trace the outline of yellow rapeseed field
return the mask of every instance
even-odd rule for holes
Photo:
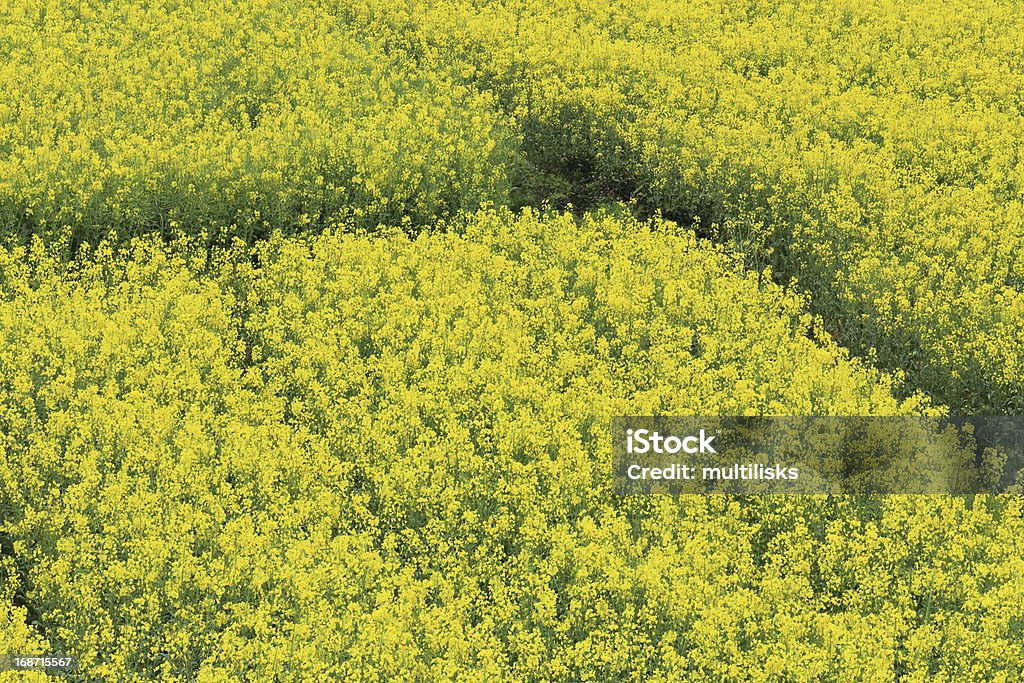
[[[610,421],[617,415],[870,415],[1015,414],[1024,407],[1024,5],[1009,1],[545,0],[258,0],[251,2],[0,0],[0,655],[70,653],[80,660],[67,681],[1019,681],[1024,674],[1024,512],[1019,496],[613,496]],[[45,673],[0,671],[0,681],[46,680]]]

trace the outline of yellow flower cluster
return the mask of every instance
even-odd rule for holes
[[[360,10],[342,13],[357,30],[405,45],[430,45],[435,68],[472,87],[493,93],[520,130],[527,174],[513,185],[513,203],[570,202],[579,207],[611,198],[634,198],[644,212],[660,214],[737,245],[757,269],[769,263],[779,278],[795,278],[842,343],[856,353],[873,354],[889,369],[904,369],[911,384],[963,412],[1020,413],[1024,408],[1024,137],[1021,130],[1024,84],[1020,41],[1024,20],[1019,3],[1003,0],[964,2],[902,0],[769,2],[514,0],[393,3],[359,0]]]
[[[73,7],[36,0],[19,0],[0,7],[0,42],[7,57],[0,69],[0,235],[72,235],[72,247],[114,231],[127,236],[154,231],[252,239],[281,230],[410,223],[421,227],[486,204],[590,206],[630,197],[646,214],[658,213],[737,246],[757,270],[770,263],[778,279],[795,278],[841,344],[906,375],[911,385],[964,412],[1020,412],[1024,407],[1024,248],[1024,180],[1020,128],[1024,82],[1018,36],[1024,23],[1017,3],[889,0],[734,4],[676,0],[615,1],[453,0],[438,2],[224,0],[193,6],[89,1]]]
[[[923,680],[927,675],[1009,681],[1021,661],[1022,527],[1019,502],[1000,499],[728,498],[614,497],[606,458],[611,415],[649,413],[934,414],[922,399],[899,402],[891,393],[893,380],[850,359],[834,345],[812,342],[802,300],[743,270],[743,261],[666,222],[640,223],[624,212],[585,217],[488,211],[454,221],[446,233],[360,235],[330,231],[316,238],[285,238],[213,253],[138,239],[117,248],[104,245],[68,266],[39,246],[0,252],[0,504],[5,598],[29,605],[40,623],[28,628],[23,607],[1,613],[0,638],[73,652],[81,658],[80,680],[718,680]]]
[[[701,0],[277,0],[182,2],[8,0],[0,3],[0,485],[0,654],[74,653],[80,681],[1016,681],[1024,677],[1024,509],[1015,497],[614,497],[608,462],[613,415],[934,415],[953,410],[1015,412],[1024,409],[1024,197],[1021,5],[1010,0],[819,0],[720,2]],[[0,672],[0,681],[44,679],[45,673]]]
[[[75,242],[94,241],[114,228],[121,234],[197,232],[250,238],[272,230],[322,228],[339,222],[368,226],[407,219],[419,224],[505,197],[512,142],[490,95],[454,83],[438,72],[419,68],[413,56],[355,36],[335,15],[315,6],[290,0],[218,1],[200,5],[89,0],[75,5],[31,0],[0,5],[0,90],[0,232],[19,235],[72,233]]]

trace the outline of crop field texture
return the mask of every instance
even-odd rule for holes
[[[609,462],[611,418],[618,415],[1008,415],[1024,413],[1024,4],[1009,0],[630,0],[267,0],[202,2],[0,0],[0,654],[75,654],[68,681],[945,681],[1017,681],[1024,678],[1024,498],[1017,496],[613,496]],[[50,680],[44,672],[0,671],[0,682]]]

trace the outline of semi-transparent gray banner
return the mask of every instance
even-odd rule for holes
[[[657,493],[820,494],[942,494],[1021,493],[1024,477],[1024,417],[1016,416],[938,418],[916,417],[618,417],[612,422],[614,489],[620,495]]]

